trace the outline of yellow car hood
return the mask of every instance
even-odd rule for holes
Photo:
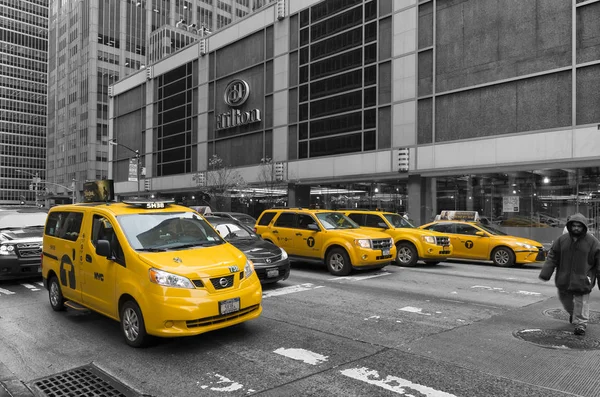
[[[204,247],[197,247],[180,250],[172,250],[164,252],[148,253],[139,253],[140,259],[148,265],[155,268],[186,277],[192,279],[207,277],[213,277],[231,274],[239,271],[243,271],[246,263],[246,257],[242,252],[230,244],[227,243],[216,246]]]

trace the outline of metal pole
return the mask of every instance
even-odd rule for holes
[[[136,163],[137,181],[137,196],[139,199],[140,195],[140,155],[138,150],[136,150],[136,159],[137,159]]]

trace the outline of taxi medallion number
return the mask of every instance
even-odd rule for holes
[[[234,298],[226,300],[222,301],[219,301],[219,311],[221,315],[223,315],[239,311],[240,309],[240,298]]]
[[[268,278],[277,277],[279,274],[279,270],[277,269],[268,269],[267,272],[267,276]]]

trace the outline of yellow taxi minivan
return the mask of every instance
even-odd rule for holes
[[[449,258],[452,254],[452,246],[448,235],[429,230],[424,230],[417,228],[402,216],[396,213],[378,210],[356,209],[340,210],[346,215],[362,227],[377,231],[381,231],[389,235],[393,238],[397,253],[396,256],[396,264],[400,266],[410,267],[416,265],[418,261],[422,261],[430,265],[435,265]]]
[[[346,276],[354,269],[384,268],[395,258],[396,249],[390,236],[379,231],[364,229],[342,213],[330,210],[295,208],[274,208],[263,211],[255,226],[255,232],[265,240],[269,241],[282,248],[288,253],[290,261],[300,261],[324,263],[330,273],[336,276]]]
[[[494,265],[504,267],[541,262],[545,261],[545,252],[540,242],[526,238],[509,235],[493,227],[480,223],[478,211],[443,211],[434,222],[420,226],[421,229],[436,231],[450,236],[453,252],[451,259],[464,259],[478,261],[492,261]]]
[[[43,282],[49,293],[50,304],[53,310],[61,311],[68,307],[79,310],[93,310],[119,322],[127,345],[138,347],[146,345],[153,337],[175,337],[196,335],[258,318],[262,311],[262,288],[252,264],[242,252],[221,238],[219,234],[202,216],[192,209],[162,201],[126,201],[120,202],[84,203],[58,206],[50,208],[44,229],[42,263]]]

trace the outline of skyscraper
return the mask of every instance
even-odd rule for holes
[[[35,188],[44,189],[46,146],[47,83],[48,25],[48,0],[5,0],[0,3],[0,204],[18,204],[25,201],[31,203],[36,201]]]
[[[49,27],[48,98],[47,178],[59,192],[59,185],[73,186],[80,192],[85,181],[106,178],[108,165],[108,104],[109,86],[126,76],[146,68],[149,64],[167,56],[192,43],[204,34],[221,28],[265,5],[268,1],[234,0],[50,0]]]

